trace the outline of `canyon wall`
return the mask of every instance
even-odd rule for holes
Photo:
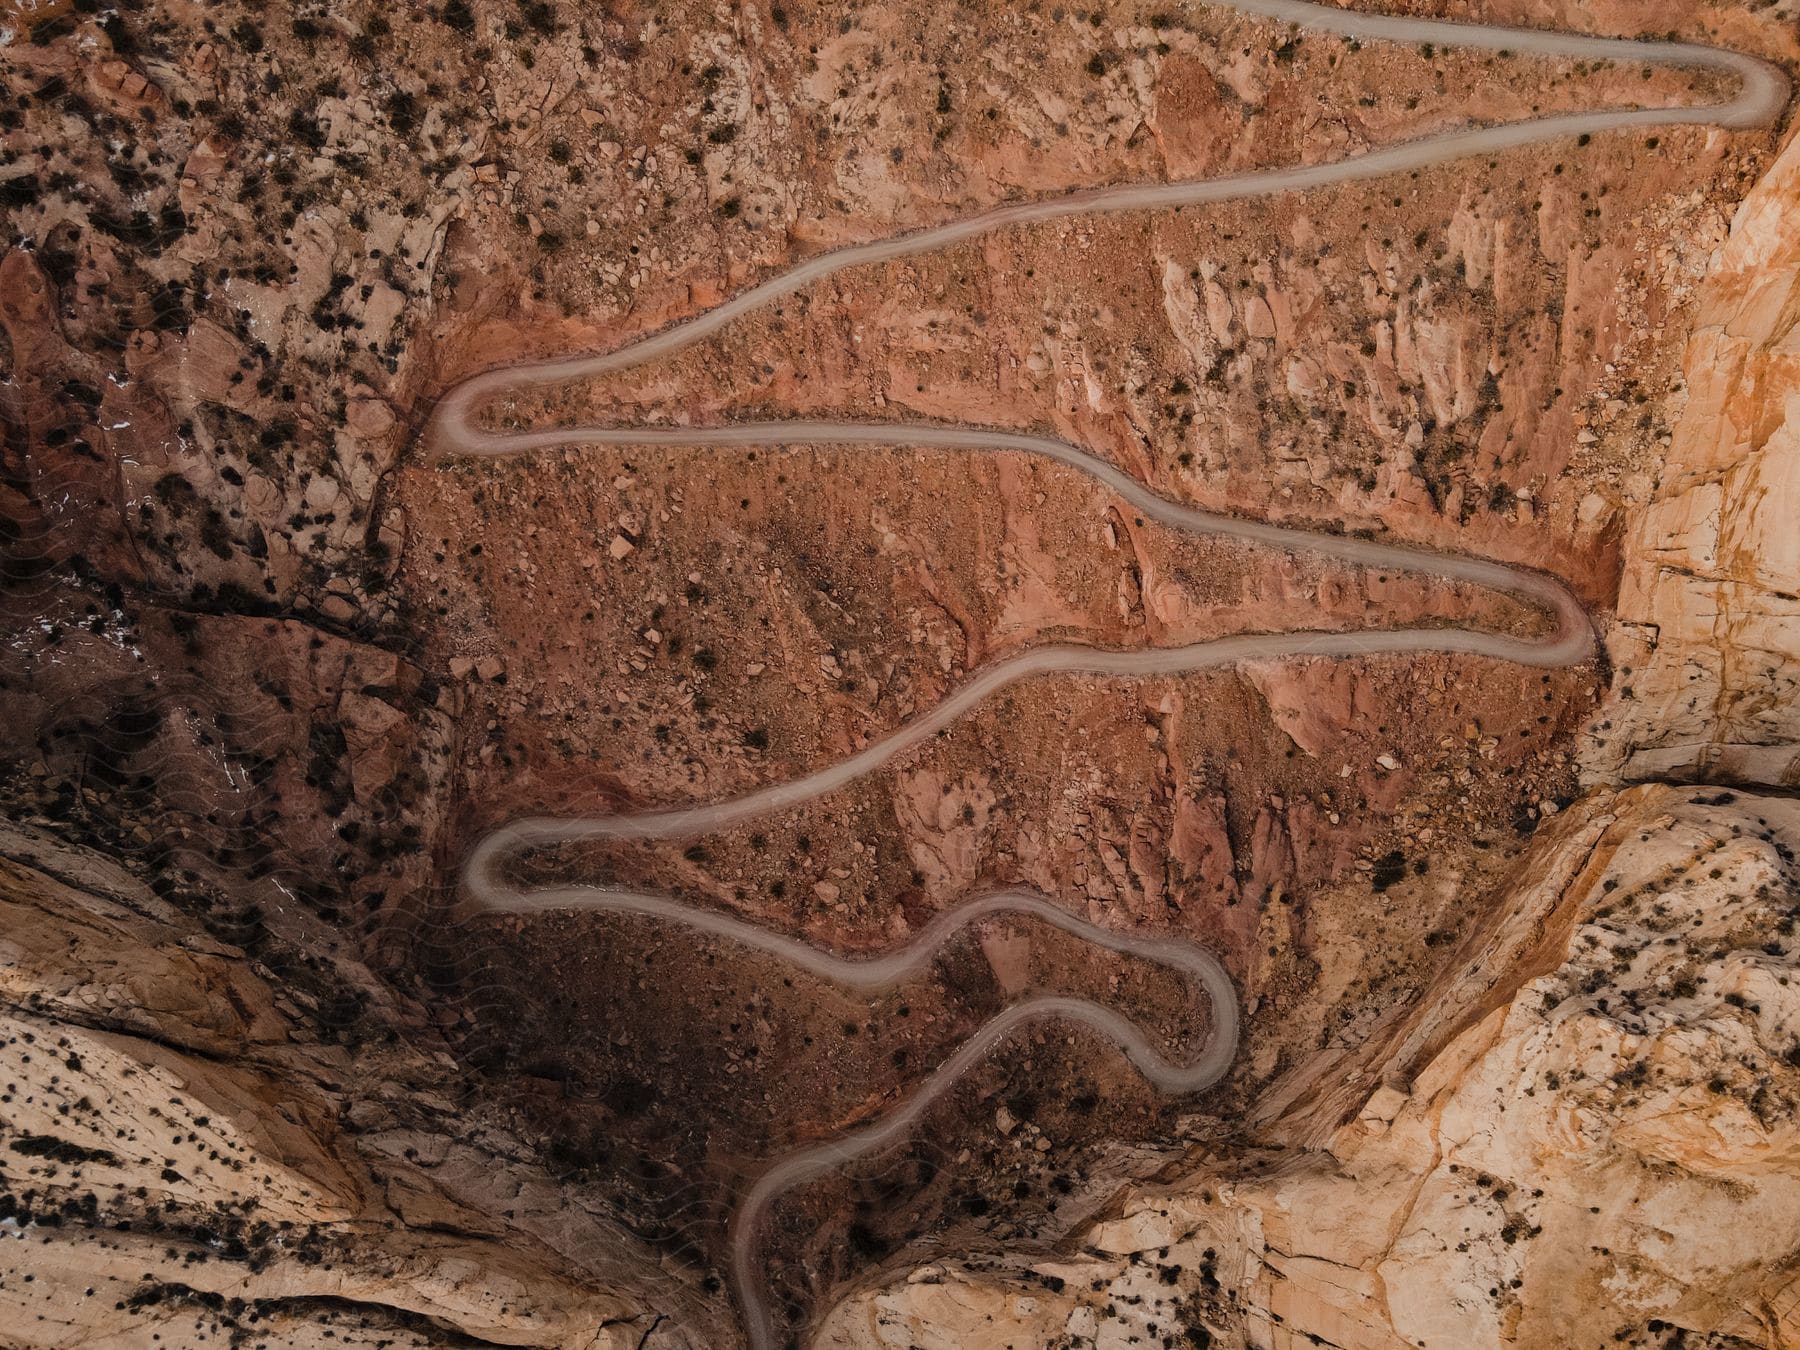
[[[1800,876],[1794,864],[1800,808],[1791,798],[1695,787],[1608,787],[1645,778],[1789,786],[1800,780],[1800,345],[1800,138],[1794,137],[1739,209],[1701,287],[1684,366],[1686,395],[1654,492],[1628,523],[1617,620],[1606,629],[1614,682],[1584,739],[1589,794],[1544,833],[1439,982],[1352,1057],[1323,1054],[1268,1092],[1244,1147],[1220,1150],[1161,1185],[1124,1185],[1089,1223],[1043,1249],[925,1265],[845,1299],[824,1323],[814,1345],[835,1349],[1159,1344],[1374,1347],[1694,1343],[1778,1347],[1800,1344],[1800,984]]]
[[[147,1347],[256,1340],[291,1346],[505,1345],[594,1350],[665,1350],[713,1345],[730,1333],[601,1210],[584,1207],[494,1112],[471,1108],[470,1083],[421,1028],[421,1018],[352,961],[322,961],[261,930],[222,943],[116,864],[28,825],[0,827],[0,1337],[7,1345]]]
[[[1309,1149],[1277,1142],[1311,1128],[1304,1097],[1234,1147],[1164,1183],[1123,1188],[1072,1237],[1040,1250],[929,1264],[841,1303],[813,1343],[834,1350],[984,1350],[988,1347],[1183,1345],[1299,1347],[1662,1345],[1686,1331],[1715,1346],[1800,1344],[1800,866],[1800,802],[1712,790],[1653,786],[1596,794],[1541,839],[1516,883],[1492,899],[1491,928],[1456,954],[1469,975],[1499,954],[1499,967],[1434,989],[1404,1020],[1442,1045],[1418,1064],[1363,1077],[1361,1109]]]
[[[1585,757],[1588,770],[1596,779],[1678,779],[1792,786],[1800,782],[1800,225],[1800,139],[1790,139],[1780,158],[1743,202],[1701,292],[1684,365],[1686,396],[1654,495],[1631,526],[1612,648],[1615,680]]]
[[[1074,473],[1022,455],[589,449],[509,461],[440,463],[415,434],[445,387],[517,355],[607,348],[706,309],[828,246],[1080,187],[1332,160],[1469,122],[1718,93],[1694,73],[1327,39],[1211,7],[827,6],[520,3],[71,6],[49,0],[4,27],[0,433],[0,1047],[0,1337],[35,1345],[504,1345],[661,1350],[735,1343],[716,1234],[752,1161],[887,1109],[983,1015],[1043,979],[1166,1016],[1172,989],[1024,931],[988,932],[918,987],[873,1006],[703,946],[572,917],[440,923],[470,841],[514,815],[708,800],[840,760],[1000,657],[1048,640],[1163,647],[1249,629],[1464,625],[1525,632],[1532,615],[1442,581],[1173,536]],[[1504,559],[1563,576],[1602,620],[1612,669],[1529,670],[1461,657],[1271,662],[1174,681],[1043,680],[1008,692],[890,771],[750,829],[573,860],[576,873],[676,892],[834,947],[890,946],[981,887],[1029,883],[1118,928],[1198,937],[1232,966],[1249,1023],[1238,1074],[1184,1120],[1100,1047],[1043,1037],[986,1065],[910,1177],[833,1179],[788,1206],[772,1284],[823,1347],[1417,1346],[1796,1342],[1799,806],[1771,792],[1800,776],[1800,209],[1800,142],[1774,157],[1765,131],[1690,127],[1548,145],[1310,195],[1000,232],[956,251],[843,274],[657,365],[502,415],[687,423],[759,416],[909,417],[1055,431],[1183,503]],[[1792,13],[1768,3],[1451,4],[1456,17],[1684,36],[1792,59]]]

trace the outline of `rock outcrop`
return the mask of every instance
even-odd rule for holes
[[[447,387],[519,356],[605,350],[724,303],[822,250],[1081,188],[1316,164],[1468,124],[1723,96],[1706,72],[1330,36],[1217,6],[712,3],[439,0],[416,6],[31,2],[0,21],[0,814],[0,1166],[0,1343],[726,1347],[741,1334],[723,1280],[730,1207],[759,1160],[883,1114],[1002,1004],[1053,981],[1183,1038],[1174,984],[1025,925],[993,927],[873,1002],[644,924],[562,913],[437,925],[473,839],[504,819],[719,799],[843,760],[1003,657],[1049,641],[1160,648],[1243,632],[1454,625],[1523,633],[1542,616],[1432,575],[1181,536],[1069,469],[1028,456],[845,446],[609,447],[445,463],[418,434]],[[896,946],[974,889],[1028,884],[1121,931],[1198,936],[1228,963],[1246,1014],[1239,1067],[1193,1119],[1100,1048],[1047,1030],[984,1062],[890,1173],[843,1172],[784,1198],[763,1238],[770,1300],[828,1347],[1458,1346],[1800,1342],[1795,896],[1800,804],[1720,788],[1800,782],[1799,150],[1754,127],[1623,128],[1279,198],[1043,222],[813,282],[649,366],[495,403],[496,424],[919,418],[1060,434],[1175,501],[1317,529],[1364,532],[1554,572],[1611,626],[1613,690],[1575,761],[1604,670],[1509,667],[1468,655],[1270,661],[1178,679],[1026,681],[878,775],[715,836],[522,857],[518,868],[672,891],[844,951]],[[1389,11],[1714,42],[1795,64],[1792,0],[1380,0]]]
[[[1540,841],[1488,929],[1462,948],[1451,977],[1403,1018],[1394,1043],[1442,1046],[1363,1084],[1361,1110],[1308,1151],[1277,1146],[1311,1128],[1304,1096],[1252,1134],[1254,1142],[1165,1185],[1126,1187],[1072,1240],[996,1262],[928,1265],[840,1304],[814,1343],[835,1350],[1189,1344],[1264,1348],[1652,1344],[1686,1331],[1713,1345],[1788,1346],[1800,1338],[1800,938],[1800,802],[1698,789],[1643,787],[1601,796]]]
[[[1769,173],[1746,197],[1704,286],[1685,362],[1687,396],[1655,495],[1634,524],[1612,641],[1618,673],[1587,758],[1594,774],[1640,780],[1666,777],[1791,786],[1800,781],[1800,467],[1800,140],[1793,138]]]
[[[498,1125],[466,1110],[467,1085],[447,1056],[418,1049],[417,1017],[354,963],[320,961],[258,937],[255,954],[214,939],[119,866],[32,829],[0,828],[0,1243],[0,1340],[18,1347],[191,1345],[248,1338],[290,1346],[510,1345],[612,1350],[716,1344],[721,1331],[702,1318],[684,1327],[679,1309],[697,1304],[630,1239],[574,1198]]]
[[[1713,787],[1612,786],[1646,778],[1791,786],[1800,772],[1800,561],[1792,522],[1800,499],[1800,373],[1793,342],[1800,311],[1800,140],[1793,140],[1742,205],[1701,287],[1685,364],[1685,398],[1656,488],[1629,526],[1617,623],[1608,634],[1615,680],[1584,750],[1591,793],[1549,826],[1428,989],[1382,1020],[1353,1049],[1323,1049],[1264,1091],[1240,1142],[1171,1168],[1162,1184],[1126,1183],[1074,1233],[1035,1249],[1019,1243],[991,1258],[936,1261],[871,1282],[827,1317],[814,1344],[835,1349],[1167,1344],[1292,1347],[1692,1344],[1783,1347],[1800,1343],[1800,942],[1800,803]],[[1311,701],[1289,720],[1301,745],[1322,705]]]

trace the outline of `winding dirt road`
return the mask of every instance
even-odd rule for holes
[[[732,1215],[730,1241],[731,1274],[753,1345],[759,1349],[777,1344],[772,1319],[761,1291],[757,1232],[771,1204],[785,1191],[902,1140],[926,1110],[972,1067],[1024,1025],[1057,1020],[1085,1025],[1116,1045],[1151,1085],[1166,1095],[1189,1095],[1213,1086],[1230,1068],[1238,1044],[1238,1009],[1231,978],[1211,951],[1181,939],[1118,933],[1072,915],[1046,896],[1018,889],[986,894],[939,914],[903,948],[878,956],[845,958],[720,912],[681,905],[665,896],[621,889],[577,886],[518,892],[497,875],[497,867],[510,855],[548,842],[529,821],[490,833],[472,854],[464,876],[465,902],[487,911],[542,912],[576,908],[642,916],[674,923],[763,952],[842,987],[871,994],[893,988],[923,973],[958,932],[996,917],[1027,917],[1072,934],[1092,945],[1169,967],[1187,978],[1196,996],[1192,1022],[1207,1029],[1199,1054],[1185,1063],[1172,1062],[1129,1018],[1085,999],[1042,994],[1018,1000],[984,1024],[894,1109],[870,1125],[785,1155],[757,1175]]]
[[[851,960],[673,897],[579,885],[522,891],[505,879],[504,863],[522,852],[572,841],[690,838],[828,794],[917,746],[1003,686],[1034,675],[1079,673],[1119,677],[1183,674],[1254,658],[1454,652],[1543,667],[1571,665],[1593,654],[1594,631],[1578,600],[1550,577],[1477,559],[1265,524],[1204,512],[1161,497],[1113,465],[1067,442],[1039,435],[917,423],[777,421],[699,428],[567,426],[515,433],[484,430],[474,418],[501,395],[618,372],[652,361],[715,333],[735,319],[842,270],[942,249],[997,229],[1082,215],[1160,209],[1295,191],[1398,173],[1556,139],[1653,126],[1703,124],[1742,128],[1772,125],[1786,107],[1789,83],[1779,70],[1753,57],[1692,44],[1633,41],[1355,13],[1292,0],[1227,0],[1241,12],[1366,41],[1420,42],[1572,58],[1709,68],[1736,76],[1740,91],[1723,104],[1568,114],[1421,138],[1333,163],[1244,173],[1205,181],[1103,188],[992,209],[939,227],[821,254],[709,311],[612,352],[527,363],[485,372],[456,386],[440,401],[426,430],[426,447],[441,456],[494,456],[581,445],[728,446],[819,443],[1021,452],[1053,459],[1089,474],[1145,515],[1172,527],[1320,555],[1356,565],[1407,570],[1511,593],[1545,608],[1555,621],[1547,636],[1526,638],[1468,630],[1412,629],[1254,634],[1172,648],[1118,652],[1071,644],[1042,645],[981,670],[938,706],[848,759],[799,778],[718,802],[633,814],[517,821],[485,837],[471,853],[461,879],[465,913],[609,910],[677,924],[762,951],[852,989],[879,990],[916,975],[961,928],[1005,914],[1047,922],[1101,947],[1164,964],[1189,977],[1208,1030],[1195,1059],[1173,1064],[1129,1019],[1094,1002],[1051,994],[1026,998],[991,1019],[888,1114],[870,1126],[789,1154],[759,1172],[732,1218],[731,1274],[751,1346],[771,1350],[778,1338],[758,1262],[758,1229],[773,1200],[792,1187],[897,1142],[965,1072],[1023,1025],[1052,1019],[1082,1024],[1118,1046],[1150,1083],[1165,1093],[1194,1094],[1225,1075],[1239,1044],[1238,1010],[1231,981],[1214,956],[1186,940],[1115,934],[1068,914],[1047,897],[1014,891],[978,897],[940,916],[900,952]]]

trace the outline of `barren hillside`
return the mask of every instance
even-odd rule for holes
[[[1800,47],[1794,0],[1155,5],[434,0],[414,6],[0,0],[0,803],[0,1343],[27,1345],[503,1345],[555,1347],[1784,1346],[1800,1344],[1800,876],[1800,545],[1800,159],[1787,101]]]

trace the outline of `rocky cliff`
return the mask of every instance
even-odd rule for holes
[[[659,1275],[654,1257],[530,1158],[531,1148],[471,1101],[471,1083],[421,1029],[417,1010],[397,1005],[356,962],[304,952],[261,930],[232,945],[216,939],[120,866],[27,825],[0,831],[0,1244],[0,1340],[19,1346],[244,1344],[391,1346],[466,1344],[630,1349],[706,1345],[729,1333],[708,1319],[699,1293]]]
[[[1518,877],[1489,900],[1488,919],[1439,982],[1376,1039],[1402,1051],[1334,1070],[1357,1087],[1354,1116],[1320,1134],[1310,1099],[1324,1084],[1270,1095],[1281,1105],[1250,1134],[1254,1143],[1187,1160],[1167,1182],[1121,1189],[1069,1239],[975,1263],[946,1259],[854,1296],[834,1311],[816,1344],[835,1347],[1012,1347],[1159,1344],[1368,1347],[1634,1344],[1790,1345],[1800,1341],[1800,1115],[1800,867],[1800,805],[1787,798],[1649,786],[1595,794],[1540,839]]]
[[[1587,759],[1595,777],[1672,778],[1793,786],[1800,779],[1800,531],[1796,529],[1800,471],[1800,230],[1794,222],[1800,197],[1800,139],[1794,140],[1740,206],[1701,292],[1684,363],[1685,398],[1653,497],[1632,525],[1613,641],[1616,678]]]
[[[1208,1344],[1266,1347],[1665,1344],[1786,1346],[1800,1343],[1800,1123],[1800,1006],[1794,993],[1800,894],[1792,798],[1696,787],[1608,787],[1646,778],[1791,787],[1796,775],[1795,663],[1800,644],[1793,468],[1800,463],[1793,342],[1800,271],[1800,140],[1793,141],[1744,200],[1701,285],[1684,368],[1685,396],[1654,491],[1628,525],[1618,617],[1606,634],[1615,665],[1612,688],[1585,735],[1589,793],[1539,838],[1435,983],[1349,1054],[1325,1050],[1265,1093],[1245,1146],[1195,1156],[1159,1184],[1122,1186],[1086,1224],[1042,1247],[920,1266],[839,1304],[818,1343],[838,1347]]]
[[[462,858],[488,826],[519,816],[710,800],[835,763],[934,704],[981,667],[1050,640],[1135,649],[1258,631],[1418,626],[1536,632],[1542,616],[1474,586],[1170,531],[1074,470],[1027,455],[832,446],[584,448],[494,462],[436,458],[420,433],[438,397],[466,375],[525,355],[608,349],[705,310],[829,247],[1072,189],[1327,162],[1474,123],[1721,95],[1706,72],[1330,37],[1214,6],[745,3],[440,0],[414,5],[0,0],[0,1222],[0,1343],[722,1347],[741,1335],[722,1277],[732,1199],[759,1159],[880,1117],[987,1016],[1045,984],[1129,1011],[1181,1045],[1172,981],[1025,924],[992,925],[906,987],[866,1000],[718,944],[590,915],[462,917],[451,903]],[[1029,884],[1099,925],[1207,943],[1240,989],[1247,1033],[1234,1075],[1195,1109],[1161,1100],[1103,1044],[1042,1031],[985,1063],[901,1155],[790,1197],[771,1226],[768,1282],[795,1334],[824,1347],[1800,1344],[1796,810],[1800,456],[1800,143],[1760,129],[1684,126],[1535,145],[1308,194],[1010,228],[938,253],[845,271],[629,374],[498,404],[494,422],[919,418],[1058,434],[1179,503],[1497,559],[1562,576],[1602,624],[1609,659],[1546,672],[1459,655],[1264,661],[1175,679],[1037,679],[988,702],[908,757],[821,800],[697,841],[609,845],[527,862],[521,875],[656,888],[845,951],[895,946],[976,889]],[[1794,64],[1792,0],[1403,0],[1394,11],[1720,43]]]

